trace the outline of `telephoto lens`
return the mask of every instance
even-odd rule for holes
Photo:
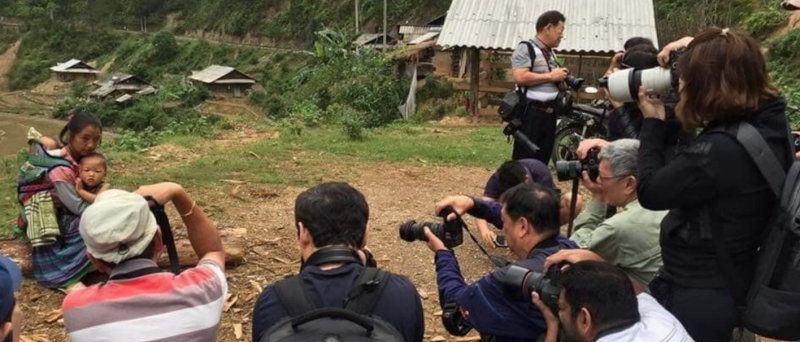
[[[561,288],[558,283],[559,270],[555,265],[548,274],[533,271],[520,266],[512,265],[507,270],[502,280],[505,294],[509,299],[519,301],[531,302],[531,293],[536,292],[540,298],[554,313],[558,313],[558,299],[560,294]]]
[[[579,78],[569,75],[565,78],[565,81],[566,85],[575,91],[579,90],[583,84],[585,80],[583,78]]]
[[[433,234],[442,238],[442,226],[440,223],[424,222],[419,223],[413,220],[400,224],[400,229],[399,231],[401,239],[408,242],[421,241],[428,241],[424,231],[424,227],[428,227]]]

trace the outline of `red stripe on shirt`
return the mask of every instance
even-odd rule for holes
[[[115,281],[111,281],[102,286],[102,291],[100,288],[101,284],[95,285],[84,289],[73,291],[65,297],[63,304],[63,311],[94,303],[123,299],[137,296],[157,294],[165,293],[175,289],[181,289],[185,287],[200,285],[213,279],[215,275],[213,271],[207,267],[200,266],[185,271],[177,276],[167,273],[154,274],[126,280]]]

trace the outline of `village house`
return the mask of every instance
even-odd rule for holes
[[[90,97],[100,100],[110,97],[114,98],[119,102],[124,102],[136,96],[148,95],[155,92],[155,88],[146,81],[136,76],[122,73],[114,73],[106,80],[93,82],[95,85],[100,87],[90,93]]]
[[[88,82],[91,82],[96,80],[99,73],[95,68],[80,60],[76,59],[71,60],[63,63],[60,63],[50,69],[57,80],[64,82],[71,82],[77,80],[84,80]]]
[[[231,67],[216,65],[212,65],[201,71],[195,72],[189,77],[194,84],[206,87],[214,96],[225,97],[229,96],[236,97],[243,97],[253,86],[256,82],[253,78]]]

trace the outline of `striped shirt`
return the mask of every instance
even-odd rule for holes
[[[539,74],[546,74],[559,67],[555,54],[551,49],[549,54],[550,60],[546,59],[541,47],[544,44],[540,44],[535,37],[529,41],[533,46],[535,54],[535,58],[531,57],[526,44],[519,44],[511,57],[512,69],[524,68],[529,69],[533,60],[533,67],[532,72]],[[548,82],[529,87],[526,94],[528,99],[544,102],[555,100],[559,92],[558,83]]]
[[[64,319],[69,339],[74,342],[99,341],[216,341],[227,287],[226,278],[220,266],[210,260],[203,260],[195,268],[187,270],[177,276],[164,272],[148,274],[133,278],[114,280],[72,292],[66,296],[63,305]],[[153,260],[135,259],[124,262],[113,270],[112,277],[157,267]]]

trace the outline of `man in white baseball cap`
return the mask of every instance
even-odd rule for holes
[[[93,204],[83,212],[80,225],[80,233],[86,244],[90,260],[98,271],[109,275],[108,282],[69,292],[63,303],[64,318],[69,339],[74,342],[113,340],[120,335],[133,340],[161,340],[216,341],[227,287],[224,271],[225,256],[220,236],[215,226],[180,185],[172,182],[140,187],[135,193],[118,190],[109,190],[101,193]],[[163,249],[161,232],[144,196],[152,196],[159,204],[173,203],[186,227],[188,237],[200,261],[197,267],[183,271],[178,275],[161,271],[156,263]]]

